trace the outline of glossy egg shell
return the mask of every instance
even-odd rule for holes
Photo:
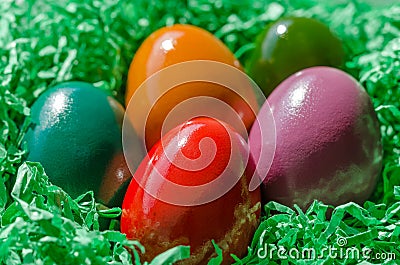
[[[248,191],[248,178],[246,174],[239,175],[239,180],[232,189],[217,199],[208,203],[194,206],[183,206],[171,204],[160,200],[147,193],[148,188],[156,190],[157,194],[169,192],[164,180],[155,178],[155,171],[158,170],[165,179],[181,185],[190,186],[204,185],[217,178],[225,169],[230,158],[230,149],[238,151],[231,154],[240,161],[235,164],[237,170],[230,171],[232,178],[245,166],[245,160],[238,149],[247,147],[241,136],[214,119],[206,118],[196,118],[170,131],[162,138],[163,144],[157,143],[140,165],[128,188],[122,207],[123,211],[121,219],[121,231],[130,238],[139,240],[146,248],[144,259],[149,261],[162,252],[174,246],[181,245],[189,245],[191,249],[191,258],[178,264],[205,264],[215,252],[214,248],[211,242],[212,238],[222,248],[224,257],[224,265],[233,262],[229,256],[230,252],[242,257],[247,251],[247,247],[258,224],[260,212],[260,190]],[[199,144],[207,136],[215,142],[217,149],[216,155],[208,166],[196,172],[179,168],[168,160],[165,150],[172,151],[171,157],[175,157],[176,152],[181,152],[188,158],[195,159],[200,155]],[[194,199],[203,195],[198,193],[194,193],[189,196]],[[227,130],[231,131],[234,141],[230,141]],[[178,148],[176,142],[182,143]],[[209,192],[215,191],[210,188]]]
[[[218,39],[208,32],[200,28],[194,26],[177,24],[172,26],[162,28],[156,31],[147,38],[138,49],[133,59],[129,69],[126,94],[126,106],[128,105],[132,96],[144,81],[152,75],[161,70],[167,67],[178,63],[195,60],[209,60],[223,63],[242,70],[239,62],[228,48]],[[251,110],[249,106],[240,96],[223,86],[213,83],[197,81],[179,85],[169,91],[155,104],[146,121],[146,135],[142,136],[140,124],[133,124],[139,135],[145,138],[148,151],[161,137],[161,127],[168,113],[177,105],[181,102],[189,98],[199,96],[210,96],[221,100],[229,104],[240,116],[247,129],[250,129],[251,125],[255,118],[255,114]],[[146,102],[149,98],[163,94],[158,87],[149,87],[146,96],[143,96],[142,101]],[[143,112],[145,108],[137,107],[134,114],[141,117],[146,115]],[[248,100],[256,100],[251,88],[248,92]],[[175,127],[186,120],[176,121]],[[182,75],[186,74],[182,71]]]
[[[120,104],[104,92],[90,84],[82,82],[68,82],[49,89],[38,98],[31,108],[32,125],[25,137],[29,153],[26,160],[41,162],[52,183],[61,187],[74,197],[92,189],[97,196],[102,182],[114,183],[108,186],[108,190],[114,190],[117,194],[118,187],[131,178],[122,154],[121,127],[124,110]],[[114,193],[107,196],[102,194],[98,198],[107,204],[112,200]],[[111,206],[121,205],[122,199],[118,202],[113,202]],[[121,176],[121,170],[125,173]]]
[[[341,42],[330,30],[327,26],[320,22],[310,18],[294,17],[280,19],[267,25],[257,38],[256,42],[256,46],[246,67],[248,73],[256,82],[264,92],[267,97],[277,85],[289,76],[302,69],[314,66],[329,66],[340,67],[344,60],[344,53]]]
[[[299,72],[293,75],[280,84],[268,98],[276,125],[277,144],[273,162],[269,171],[261,165],[257,170],[261,176],[266,176],[262,190],[264,202],[272,200],[291,206],[296,204],[305,209],[315,198],[328,204],[337,205],[352,201],[362,204],[372,193],[382,166],[382,150],[379,124],[370,99],[363,87],[351,76],[340,70],[328,67],[312,67]],[[264,145],[260,132],[271,129],[263,126],[263,114],[268,106],[264,105],[258,116],[261,126],[254,125],[249,136],[251,152],[255,161],[260,160],[260,151]]]

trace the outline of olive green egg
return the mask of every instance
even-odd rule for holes
[[[314,19],[301,17],[287,17],[268,24],[258,36],[255,42],[255,47],[246,66],[247,73],[260,87],[266,96],[270,94],[274,88],[291,75],[303,69],[315,66],[324,66],[339,67],[343,64],[345,54],[341,42],[330,30],[326,25]]]

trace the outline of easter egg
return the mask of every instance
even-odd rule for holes
[[[109,206],[120,206],[122,202],[122,195],[125,191],[118,189],[132,178],[125,162],[122,150],[121,129],[124,109],[116,100],[91,84],[82,82],[66,82],[49,89],[38,98],[31,108],[31,116],[32,124],[25,137],[29,153],[26,160],[34,161],[42,163],[49,178],[52,183],[59,186],[74,197],[91,190],[95,193],[97,198]],[[139,154],[138,162],[144,157]],[[113,197],[120,197],[119,201]]]
[[[277,85],[289,76],[302,69],[314,66],[327,66],[340,67],[344,60],[344,53],[341,42],[329,29],[326,25],[316,20],[310,18],[296,17],[282,18],[273,23],[269,24],[259,35],[256,40],[256,46],[246,67],[249,75],[253,78],[267,97]]]
[[[126,234],[128,238],[139,240],[145,247],[144,259],[150,261],[157,255],[170,248],[179,245],[186,245],[191,247],[191,257],[178,264],[205,264],[215,253],[211,239],[223,250],[224,264],[231,264],[230,252],[242,257],[247,251],[247,247],[258,224],[260,212],[260,192],[259,188],[250,193],[248,189],[249,178],[246,172],[246,166],[248,159],[248,148],[244,139],[227,124],[212,118],[195,118],[169,131],[150,151],[147,157],[142,161],[129,186],[123,202],[121,221],[121,231]]]
[[[355,202],[361,204],[370,196],[375,187],[382,164],[382,151],[380,131],[378,120],[369,96],[361,85],[353,78],[343,71],[329,67],[312,67],[301,71],[293,75],[281,83],[268,98],[276,125],[276,150],[271,167],[267,168],[263,166],[262,150],[266,145],[261,132],[271,129],[265,126],[265,113],[268,114],[267,104],[262,107],[249,137],[250,150],[256,164],[256,169],[260,176],[265,176],[262,190],[264,202],[274,200],[289,206],[296,204],[304,209],[316,199],[328,204],[337,205],[349,202]],[[270,152],[264,149],[264,154]]]
[[[129,69],[126,94],[126,105],[128,106],[132,96],[145,81],[154,74],[172,65],[188,61],[205,60],[219,62],[241,70],[241,66],[239,62],[227,47],[218,39],[208,32],[195,26],[178,24],[159,29],[149,36],[138,49],[133,59]],[[172,109],[180,103],[190,98],[202,96],[209,96],[220,100],[230,105],[239,115],[246,128],[249,129],[256,116],[246,101],[255,101],[255,97],[251,89],[242,88],[247,95],[245,100],[236,93],[223,85],[199,80],[174,86],[165,93],[161,89],[161,84],[170,82],[170,80],[157,80],[156,84],[152,86],[148,85],[144,94],[141,98],[132,115],[143,118],[142,123],[146,123],[145,136],[141,130],[141,124],[135,123],[133,124],[139,136],[145,138],[146,144],[148,150],[161,138],[163,122]],[[185,119],[180,120],[176,118],[173,125],[167,131],[184,122]],[[145,112],[145,104],[153,105],[148,117]],[[184,69],[175,75],[182,76],[187,75],[191,72]],[[150,99],[159,97],[155,104],[149,103]]]

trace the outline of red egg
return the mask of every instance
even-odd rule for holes
[[[129,186],[123,202],[121,222],[121,231],[131,239],[136,239],[147,248],[143,258],[149,262],[158,254],[172,247],[179,245],[187,245],[191,247],[191,257],[181,264],[205,264],[216,253],[211,240],[215,241],[223,251],[224,263],[229,265],[232,261],[229,254],[232,253],[240,257],[247,253],[247,247],[259,222],[260,208],[260,193],[259,188],[250,193],[248,189],[249,178],[245,171],[248,160],[248,153],[247,146],[243,138],[228,125],[217,120],[209,118],[196,118],[185,123],[168,132],[151,150],[146,158],[142,161]]]

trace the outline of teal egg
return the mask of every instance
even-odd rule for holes
[[[73,197],[77,196],[91,189],[95,193],[97,198],[109,206],[119,206],[123,202],[113,197],[122,197],[120,193],[124,194],[127,184],[131,177],[124,158],[122,148],[122,135],[121,131],[124,109],[116,100],[91,84],[82,82],[67,82],[51,88],[41,95],[33,105],[31,109],[32,125],[25,137],[29,153],[26,160],[40,162],[43,166],[52,183],[62,188]],[[100,190],[107,190],[106,195]]]

